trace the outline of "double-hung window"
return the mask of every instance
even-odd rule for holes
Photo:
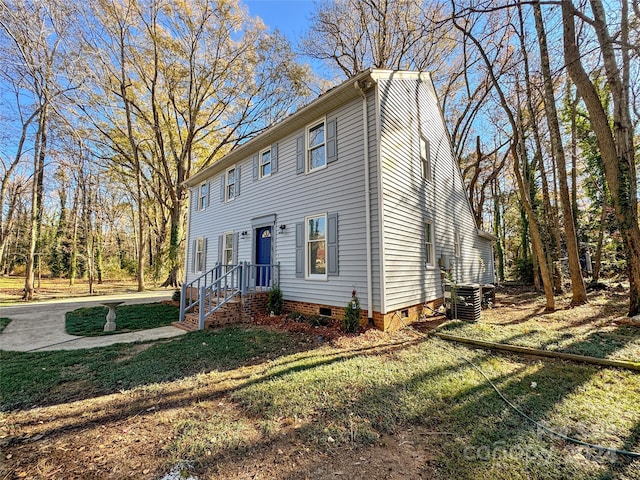
[[[433,223],[428,221],[424,223],[425,264],[426,267],[433,267],[435,254],[434,249],[434,238]]]
[[[271,153],[271,149],[267,149],[259,153],[259,177],[263,178],[267,177],[271,175],[272,167]]]
[[[231,265],[233,262],[233,234],[234,233],[230,232],[223,235],[223,245],[222,256],[223,264],[227,265]]]
[[[306,237],[306,273],[308,278],[326,279],[327,271],[327,250],[326,246],[327,232],[327,220],[326,213],[322,215],[307,217],[305,221]]]
[[[233,168],[228,169],[226,173],[225,190],[225,200],[227,201],[231,200],[235,198],[236,192],[235,184],[236,182],[236,167],[231,167]]]
[[[198,203],[198,210],[203,210],[207,208],[209,200],[208,185],[208,183],[204,182],[206,183],[201,184],[199,188]]]
[[[325,167],[327,162],[326,160],[325,127],[325,122],[324,120],[307,128],[307,171],[311,171]]]
[[[431,168],[430,149],[429,141],[423,137],[420,137],[420,156],[422,173],[422,177],[430,182],[432,178]]]
[[[195,261],[194,263],[196,272],[200,272],[204,271],[205,265],[205,237],[198,237],[195,243],[196,248],[194,253],[195,255]]]

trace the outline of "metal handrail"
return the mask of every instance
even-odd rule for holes
[[[245,261],[235,265],[228,265],[218,264],[206,273],[191,281],[182,285],[180,301],[180,314],[179,321],[183,323],[187,312],[197,306],[199,315],[199,329],[204,329],[205,319],[237,295],[267,290],[279,282],[279,264],[250,264]]]

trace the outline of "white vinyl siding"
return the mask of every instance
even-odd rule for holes
[[[277,229],[272,232],[272,262],[280,265],[280,286],[287,300],[316,303],[342,308],[351,297],[351,292],[355,286],[363,306],[367,304],[366,277],[364,161],[362,117],[362,100],[355,91],[354,99],[334,105],[332,109],[318,112],[297,129],[271,143],[272,155],[272,175],[263,181],[259,180],[258,159],[261,148],[257,148],[234,166],[241,170],[239,178],[243,192],[231,202],[218,204],[199,215],[192,215],[189,230],[191,238],[201,235],[217,238],[230,231],[249,231],[247,237],[238,239],[237,261],[253,262],[256,239],[252,219],[273,215],[275,226],[287,225],[283,231]],[[327,240],[327,261],[332,251],[336,253],[336,272],[330,271],[331,264],[327,264],[327,281],[316,282],[296,277],[296,224],[303,224],[306,217],[317,212],[327,212],[327,223],[335,216],[338,223],[336,248]],[[375,94],[373,89],[368,92],[369,106],[369,145],[371,193],[372,256],[374,275],[373,302],[375,311],[381,310],[380,290],[379,203],[377,193],[378,175],[376,131]],[[326,118],[326,132],[327,167],[317,174],[304,175],[305,161],[302,162],[302,174],[297,174],[297,152],[298,138],[302,146],[302,157],[306,160],[306,129],[320,123],[319,118]],[[218,186],[227,172],[218,170],[209,181]],[[277,145],[277,156],[272,150]],[[334,135],[332,147],[332,124]],[[277,172],[274,163],[277,158]],[[187,280],[194,279],[189,274]]]
[[[393,80],[383,79],[379,80],[380,104],[380,162],[384,174],[381,180],[383,213],[385,312],[443,297],[442,281],[439,268],[424,268],[424,222],[426,217],[433,225],[433,264],[451,268],[451,273],[457,283],[479,283],[490,277],[487,266],[490,262],[490,242],[479,238],[458,165],[453,159],[448,137],[432,85],[429,81],[398,78]],[[454,231],[459,230],[460,256],[455,257]],[[428,155],[431,175],[425,178],[424,155]]]

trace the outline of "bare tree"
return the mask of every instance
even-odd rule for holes
[[[5,1],[0,2],[0,25],[4,37],[11,47],[5,51],[13,58],[12,66],[16,78],[20,79],[20,91],[31,98],[33,109],[23,124],[27,129],[32,123],[35,129],[26,136],[32,139],[33,163],[31,226],[28,235],[30,239],[25,280],[24,299],[32,299],[34,292],[34,265],[42,221],[42,215],[44,188],[44,169],[49,145],[48,133],[50,120],[55,111],[54,102],[61,97],[63,92],[74,88],[73,75],[73,58],[67,55],[65,43],[72,28],[71,5],[55,0],[42,0],[34,3],[18,2],[11,4]]]
[[[145,190],[158,193],[154,198],[169,214],[168,276],[163,286],[178,286],[184,235],[186,195],[183,184],[194,169],[206,166],[240,143],[284,116],[300,97],[306,83],[307,69],[298,66],[285,39],[277,34],[267,34],[259,23],[253,22],[236,2],[212,2],[201,0],[187,4],[177,1],[144,3],[130,0],[125,11],[119,3],[104,0],[97,4],[94,14],[102,26],[103,37],[91,39],[92,49],[100,60],[96,107],[103,109],[96,126],[100,133],[100,143],[113,152],[116,163],[124,160],[137,171],[136,188],[141,206]],[[100,98],[111,98],[118,108],[105,110]],[[144,258],[145,240],[139,237],[139,259]],[[162,187],[160,191],[152,179],[160,179]],[[140,210],[137,221],[142,221],[143,215]],[[236,32],[242,32],[242,38],[236,38]]]
[[[574,216],[568,184],[566,162],[555,100],[554,83],[551,73],[546,33],[540,5],[536,1],[533,5],[535,23],[540,53],[540,59],[543,82],[544,107],[549,128],[550,140],[559,175],[561,201],[567,253],[571,278],[572,294],[571,306],[581,305],[587,302],[586,288],[583,279],[579,258],[579,253]]]
[[[575,8],[571,0],[563,0],[561,4],[564,29],[563,39],[565,59],[568,71],[587,108],[601,153],[606,180],[609,188],[614,209],[627,252],[627,266],[630,285],[629,316],[640,315],[640,227],[638,223],[637,177],[634,141],[634,130],[630,110],[630,98],[631,88],[630,75],[629,10],[629,2],[620,1],[620,30],[613,35],[601,0],[590,0],[592,18],[588,18],[584,12]],[[613,107],[611,124],[592,80],[585,69],[576,33],[576,16],[586,19],[594,31],[603,61],[604,71],[610,90]]]

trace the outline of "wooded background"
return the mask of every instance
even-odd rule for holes
[[[640,228],[638,222],[638,122],[640,118],[640,0],[489,1],[341,0],[316,4],[307,32],[295,40],[270,30],[237,0],[87,0],[81,3],[56,0],[0,1],[0,158],[2,165],[0,200],[0,268],[3,274],[25,276],[25,299],[34,298],[34,273],[70,279],[88,278],[90,291],[106,278],[136,277],[139,291],[151,284],[176,287],[183,275],[187,191],[181,185],[189,176],[307,103],[331,86],[370,67],[429,71],[433,76],[478,227],[497,235],[496,257],[499,280],[515,279],[534,283],[545,295],[547,310],[555,309],[555,296],[569,286],[573,305],[586,302],[587,281],[595,285],[605,276],[629,281],[629,315],[640,314]],[[325,69],[310,69],[309,60]]]

